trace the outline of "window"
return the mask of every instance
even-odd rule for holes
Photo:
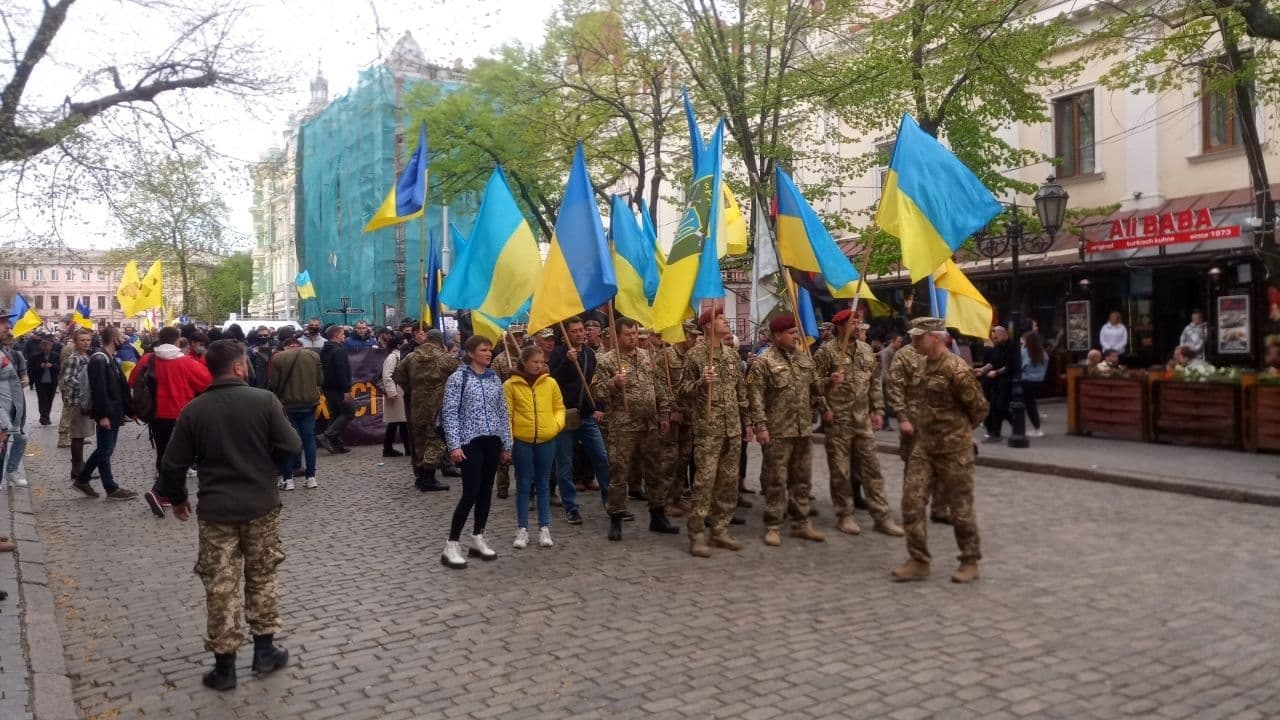
[[[74,281],[74,276],[75,272],[73,268],[66,268],[65,273],[65,279],[68,283]]]
[[[1093,90],[1054,100],[1055,155],[1058,159],[1058,177],[1065,178],[1093,174],[1095,170],[1095,158],[1094,135],[1095,127]]]
[[[50,309],[55,310],[59,310],[59,304],[60,300],[59,296],[55,295],[50,295]]]
[[[81,273],[81,277],[82,281],[86,281],[86,282],[90,280],[90,269],[84,269]]]
[[[59,270],[55,268],[50,270],[51,276],[51,281],[59,281]]]
[[[123,270],[117,270],[115,273],[114,279],[118,282],[123,279]]]
[[[44,272],[43,268],[37,268],[35,271],[35,278],[38,282],[44,280]]]
[[[878,143],[874,146],[878,165],[877,170],[878,189],[877,194],[877,200],[881,197],[888,177],[889,168],[896,139]]]
[[[1225,58],[1221,58],[1205,65],[1202,70],[1201,85],[1201,107],[1202,153],[1208,154],[1237,148],[1241,146],[1243,130],[1234,94],[1231,90],[1215,87],[1221,80],[1223,75],[1229,74]],[[1255,90],[1251,81],[1248,90],[1252,105],[1255,98]]]
[[[97,281],[107,281],[107,273],[100,269],[97,273]]]
[[[36,295],[33,297],[34,309],[38,311],[44,309],[44,297],[41,295]]]
[[[87,308],[91,307],[91,301],[90,296],[82,296],[81,300],[85,306]]]
[[[117,297],[112,296],[111,300],[112,310],[122,310],[121,306]]]
[[[106,295],[97,295],[97,309],[102,310],[106,309]]]
[[[66,309],[70,310],[74,309],[76,303],[75,296],[68,295],[66,298]]]
[[[19,271],[19,279],[25,282],[28,278],[28,270],[24,268]]]
[[[11,280],[11,270],[5,267],[0,273],[0,279],[7,281]]]

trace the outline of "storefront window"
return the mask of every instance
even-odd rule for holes
[[[1093,174],[1095,170],[1094,131],[1094,114],[1093,91],[1088,91],[1057,99],[1054,104],[1055,154],[1058,159],[1058,176],[1062,178]]]

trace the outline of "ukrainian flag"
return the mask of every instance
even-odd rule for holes
[[[449,308],[479,310],[504,330],[534,292],[541,267],[541,260],[535,238],[516,202],[502,169],[497,167],[487,184],[470,239],[459,250],[451,272],[445,279],[440,295],[440,302]],[[496,342],[499,337],[489,337]]]
[[[301,300],[317,298],[315,288],[307,270],[303,270],[296,275],[295,280],[296,292]]]
[[[426,122],[420,124],[420,133],[418,146],[395,185],[391,188],[383,202],[365,226],[363,232],[368,232],[422,217],[424,210],[427,190],[428,150],[426,130]]]
[[[747,224],[736,198],[721,178],[721,189],[725,220],[725,231],[718,236],[716,251],[718,259],[731,255],[740,255],[748,252],[747,233]],[[693,176],[697,179],[703,172],[710,172],[713,164],[721,162],[720,155],[713,152],[709,144],[703,141],[698,123],[686,88],[682,88],[686,119],[690,136]]]
[[[945,320],[946,325],[969,337],[986,338],[991,331],[994,309],[951,259],[947,259],[929,278],[931,296],[932,314]]]
[[[922,129],[909,114],[903,114],[876,218],[877,224],[885,231],[899,238],[902,249],[902,263],[909,268],[913,284],[929,276],[960,247],[969,236],[985,227],[1003,208],[986,187],[955,155]]]
[[[91,308],[82,300],[77,300],[75,304],[75,309],[72,319],[73,323],[85,329],[92,330],[93,326],[91,319]]]
[[[799,270],[821,274],[832,295],[839,298],[852,298],[858,290],[859,273],[836,243],[817,214],[804,198],[788,174],[775,165],[777,209],[777,224],[776,228],[779,258],[782,265]],[[869,286],[864,282],[859,296],[870,301],[877,301]]]
[[[660,278],[652,244],[636,221],[635,217],[626,203],[618,195],[613,195],[611,201],[611,217],[609,233],[613,247],[613,265],[617,281],[617,293],[615,304],[619,312],[636,320],[646,327],[652,326],[652,304],[656,296]]]
[[[820,339],[820,332],[811,296],[808,290],[802,286],[797,289],[798,305],[798,315],[802,332],[808,344],[812,345]]]
[[[640,209],[640,226],[642,234],[647,244],[652,248],[655,258],[658,275],[660,277],[665,269],[667,262],[667,257],[661,248],[653,221],[646,206],[642,205]]]
[[[720,299],[724,296],[716,250],[718,238],[724,231],[724,216],[721,192],[723,185],[720,159],[723,147],[724,123],[720,121],[711,141],[711,157],[714,161],[702,165],[690,189],[687,208],[677,230],[666,268],[661,277],[653,308],[653,325],[670,343],[684,340],[682,322],[693,315],[693,304],[703,299]]]
[[[608,243],[587,172],[582,144],[578,142],[564,196],[559,209],[547,259],[533,297],[528,332],[532,333],[609,302],[618,293],[618,284]]]
[[[434,230],[430,235],[430,244],[426,260],[425,295],[423,301],[421,323],[442,329],[441,320],[442,315],[439,296],[441,283],[443,278],[442,266],[441,247],[436,241]]]
[[[13,337],[19,337],[41,326],[43,321],[40,317],[31,307],[27,300],[21,294],[16,294],[14,300],[14,306],[9,316],[9,321]]]

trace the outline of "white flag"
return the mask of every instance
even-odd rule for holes
[[[758,198],[755,203],[755,243],[751,295],[751,322],[757,331],[765,322],[770,313],[781,303],[780,286],[780,270],[775,248],[762,202]]]

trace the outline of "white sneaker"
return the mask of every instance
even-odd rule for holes
[[[287,478],[284,483],[283,489],[286,491],[291,491],[295,490],[295,483],[293,478]]]
[[[454,541],[447,541],[441,556],[441,563],[446,566],[455,569],[464,569],[467,565],[467,560],[462,554],[460,542]]]
[[[278,489],[282,491],[285,487],[285,479],[283,476],[279,476],[277,480]]]
[[[1041,430],[1036,429],[1029,432],[1027,434],[1028,437],[1041,438],[1045,437],[1045,433]]]
[[[553,543],[549,527],[543,526],[540,531],[539,542],[540,547],[552,547],[554,543]]]
[[[513,547],[519,549],[523,549],[527,547],[529,540],[527,528],[518,528],[513,543]]]
[[[314,476],[310,476],[306,478],[306,488],[311,489],[317,489],[319,486],[317,480]]]
[[[5,474],[9,483],[16,487],[27,487],[29,483],[26,477],[24,464],[20,463],[16,469]]]
[[[469,550],[469,555],[488,561],[494,560],[498,557],[497,553],[488,545],[484,538],[483,534],[477,534],[472,536],[473,541],[472,546]]]

